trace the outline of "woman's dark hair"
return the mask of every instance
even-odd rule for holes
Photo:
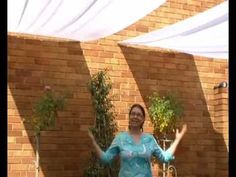
[[[130,109],[129,113],[129,117],[131,115],[131,111],[134,110],[132,109],[136,107],[140,109],[143,115],[144,119],[145,119],[145,111],[143,107],[144,106],[142,106],[139,104],[133,104]],[[141,128],[142,132],[143,130],[143,124],[145,123],[143,123],[140,128]],[[130,125],[129,128],[130,130]]]
[[[133,108],[137,107],[141,110],[144,117],[145,119],[145,111],[143,107],[139,104],[133,104],[130,109],[129,114],[130,117],[131,112],[133,109]]]

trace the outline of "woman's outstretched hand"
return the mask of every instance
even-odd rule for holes
[[[176,138],[177,139],[179,139],[180,141],[186,132],[187,130],[187,124],[184,124],[181,131],[179,132],[178,128],[177,130],[176,128],[176,136],[175,134]]]
[[[176,128],[176,133],[175,137],[176,136],[174,141],[168,149],[168,151],[172,154],[174,154],[179,143],[186,132],[187,130],[187,124],[184,124],[181,131],[179,132],[178,128],[177,130]]]
[[[92,142],[92,144],[98,157],[101,158],[103,152],[96,142],[95,138],[94,137],[94,136],[90,130],[88,130],[88,135]]]
[[[91,131],[89,129],[88,132],[89,138],[93,141],[91,142],[95,142],[95,139]]]

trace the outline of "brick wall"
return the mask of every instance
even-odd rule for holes
[[[108,68],[113,84],[112,94],[115,96],[113,101],[117,115],[116,119],[119,126],[119,131],[127,130],[129,106],[137,102],[147,107],[148,103],[147,96],[154,91],[164,92],[170,90],[178,91],[185,108],[184,121],[188,123],[188,133],[177,151],[175,163],[178,171],[178,176],[187,177],[214,177],[220,168],[221,164],[217,162],[219,158],[223,158],[217,151],[227,153],[226,132],[219,132],[215,127],[215,94],[213,88],[217,83],[227,79],[228,69],[227,61],[193,56],[177,52],[151,48],[135,48],[118,46],[116,42],[121,40],[163,27],[207,9],[223,1],[210,0],[204,1],[167,1],[163,6],[142,19],[133,25],[109,37],[96,41],[84,43],[72,41],[63,41],[58,39],[16,34],[9,34],[8,39],[8,158],[8,172],[10,177],[33,177],[35,173],[34,167],[35,153],[35,146],[33,132],[27,124],[23,123],[22,119],[31,113],[31,106],[42,93],[44,85],[50,85],[57,91],[67,90],[71,93],[65,110],[59,114],[54,130],[42,132],[40,156],[41,164],[40,176],[55,177],[83,177],[83,168],[86,168],[90,145],[86,132],[87,128],[93,124],[93,116],[90,98],[86,85],[92,74],[103,68]],[[152,127],[147,115],[144,130],[152,133]]]

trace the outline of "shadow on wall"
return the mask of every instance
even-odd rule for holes
[[[219,146],[221,150],[227,157],[227,149],[222,134],[217,133],[214,129],[207,106],[203,89],[201,85],[198,72],[193,57],[187,54],[153,50],[148,50],[121,46],[122,51],[132,73],[145,105],[148,107],[148,101],[147,97],[155,91],[158,91],[162,93],[172,90],[178,92],[181,100],[184,104],[185,111],[183,120],[188,124],[188,131],[175,154],[176,158],[174,162],[178,171],[178,176],[205,177],[213,177],[217,176],[216,171],[218,167],[227,171],[227,163],[222,163],[221,167],[215,166],[219,156],[217,154]],[[208,80],[209,83],[212,80]]]
[[[66,102],[65,110],[59,113],[56,123],[56,127],[49,131],[42,131],[40,139],[40,172],[46,177],[74,177],[82,176],[89,155],[88,148],[90,147],[86,131],[87,126],[93,123],[91,119],[92,115],[92,110],[90,98],[86,84],[90,78],[90,74],[79,42],[63,42],[46,40],[30,39],[13,36],[8,36],[8,85],[9,89],[8,96],[8,137],[14,139],[8,143],[9,157],[8,155],[9,174],[25,174],[22,176],[34,176],[35,170],[34,162],[35,158],[35,142],[33,130],[26,124],[21,121],[26,116],[31,115],[31,109],[36,100],[43,94],[44,85],[50,85],[53,90],[60,92],[69,91],[70,95]],[[14,165],[20,166],[20,170],[16,170]]]

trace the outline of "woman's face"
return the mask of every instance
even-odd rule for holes
[[[139,109],[141,108],[135,107],[131,110],[129,117],[129,126],[133,127],[137,127],[141,128],[142,125],[144,121],[144,116],[141,110]]]

